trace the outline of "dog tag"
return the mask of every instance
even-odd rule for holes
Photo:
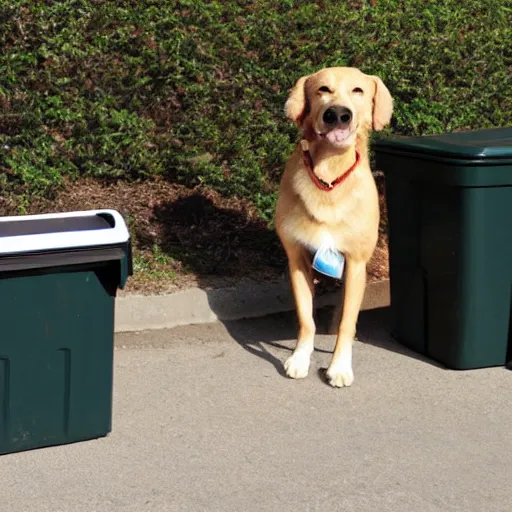
[[[336,279],[341,279],[343,274],[345,258],[340,252],[335,249],[328,246],[322,246],[315,253],[312,263],[312,267],[317,271],[323,274]]]

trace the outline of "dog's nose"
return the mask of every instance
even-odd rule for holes
[[[336,106],[328,108],[324,113],[323,116],[323,121],[328,125],[335,125],[339,123],[343,125],[348,125],[352,119],[352,114],[351,110],[345,107],[341,106]]]
[[[338,119],[337,113],[336,113],[334,109],[330,108],[324,112],[323,118],[324,122],[328,125],[333,125],[337,123]]]

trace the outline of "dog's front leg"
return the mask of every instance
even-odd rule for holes
[[[336,387],[350,386],[354,380],[354,376],[352,366],[352,347],[356,332],[356,325],[364,294],[366,283],[366,262],[347,258],[346,276],[345,280],[343,302],[343,310],[335,347],[331,363],[326,373],[327,379],[331,386]]]
[[[298,341],[293,353],[286,361],[284,365],[287,375],[292,378],[305,378],[308,374],[310,362],[310,358],[314,348],[315,325],[313,317],[313,302],[314,286],[311,266],[303,249],[296,247],[291,248],[287,248],[291,281],[297,312],[299,326]]]

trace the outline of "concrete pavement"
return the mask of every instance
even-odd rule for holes
[[[282,376],[282,364],[294,342],[295,326],[293,314],[283,314],[266,318],[117,335],[116,342],[113,432],[108,438],[0,457],[1,512],[33,512],[248,511],[303,512],[307,511],[408,512],[509,512],[512,508],[512,372],[500,368],[463,372],[449,371],[415,356],[392,341],[386,334],[386,310],[364,311],[355,350],[355,384],[349,389],[331,389],[321,379],[321,369],[328,365],[334,337],[320,334],[309,378],[295,382]],[[329,324],[326,316],[320,324]]]
[[[178,326],[253,318],[294,310],[295,306],[288,276],[282,278],[273,282],[264,281],[259,283],[249,280],[243,280],[235,286],[209,289],[191,288],[160,295],[144,295],[122,294],[116,299],[115,332],[131,332],[143,330],[153,330],[173,328]],[[362,310],[388,306],[390,302],[389,280],[369,282],[366,287]],[[315,308],[321,308],[340,304],[340,290],[317,294],[315,298]]]

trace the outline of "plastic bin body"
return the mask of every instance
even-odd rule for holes
[[[111,431],[112,403],[114,310],[117,288],[123,286],[131,270],[131,255],[128,231],[121,218],[108,211],[96,212],[77,212],[69,217],[57,215],[57,220],[48,218],[32,223],[32,228],[27,230],[21,218],[0,222],[0,369],[0,454],[73,442],[105,436]],[[54,244],[55,238],[68,241],[57,248],[32,250],[28,247],[35,234],[39,245]],[[40,232],[41,226],[45,229],[59,227],[58,235]],[[2,249],[25,246],[23,251],[2,253]],[[101,245],[96,247],[90,242],[100,234]],[[117,226],[109,225],[105,219],[114,220]],[[76,232],[77,218],[80,229]],[[105,243],[109,236],[113,242]]]
[[[380,140],[376,145],[377,167],[385,172],[389,235],[391,303],[393,334],[399,341],[416,351],[454,369],[468,369],[504,365],[511,358],[512,242],[512,129],[494,129],[426,137]]]

